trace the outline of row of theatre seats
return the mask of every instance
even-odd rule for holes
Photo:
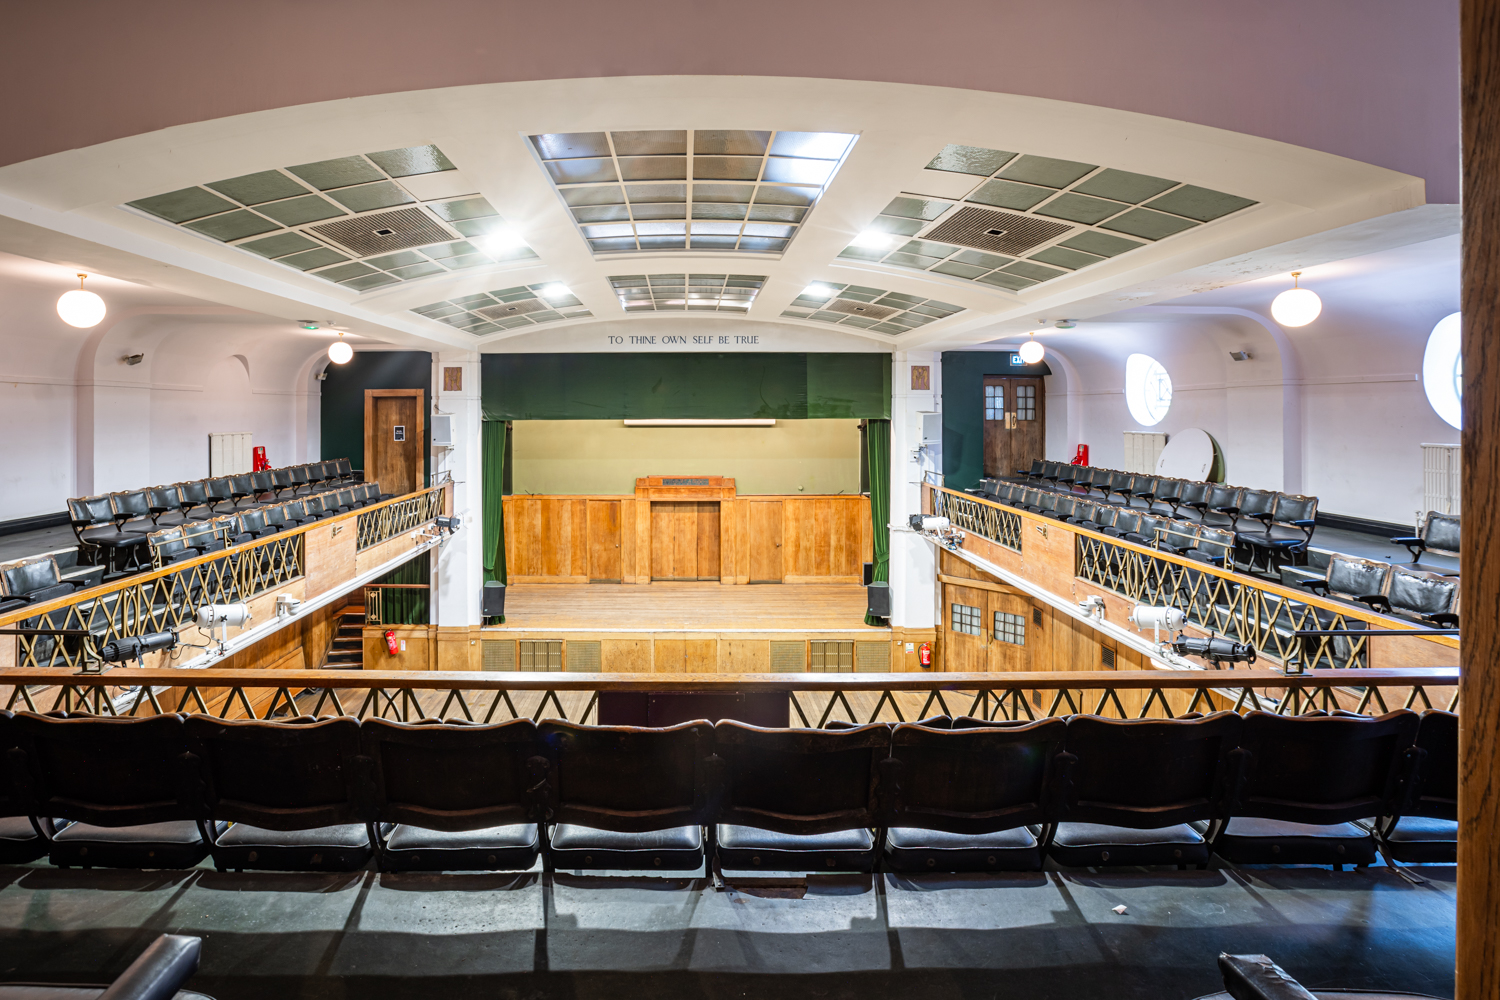
[[[1084,715],[1016,723],[940,717],[913,724],[869,724],[826,730],[760,728],[731,721],[701,721],[657,729],[516,720],[499,724],[415,723],[345,717],[264,722],[172,715],[133,719],[1,713],[0,860],[16,863],[47,856],[55,866],[191,867],[209,855],[220,869],[356,870],[375,860],[383,871],[526,870],[541,856],[548,869],[667,872],[694,870],[968,872],[1040,869],[1045,857],[1062,866],[1206,865],[1213,855],[1237,864],[1370,864],[1378,855],[1405,862],[1452,862],[1456,852],[1457,716],[1401,710],[1376,718],[1334,712],[1291,717],[1262,712],[1126,721]]]
[[[67,500],[68,516],[79,545],[80,561],[105,566],[105,579],[113,579],[146,568],[141,555],[151,531],[226,516],[242,510],[278,503],[283,493],[294,499],[299,493],[316,494],[361,484],[363,475],[354,470],[348,458],[225,477],[219,477]]]
[[[1160,513],[1155,505],[1166,501],[1148,501],[1146,508],[1131,507],[1130,500],[1145,494],[1126,491],[1124,504],[1019,484],[986,480],[969,492],[1014,507],[1149,547],[1229,569],[1256,567],[1256,552],[1264,553],[1264,567],[1269,571],[1278,560],[1276,553],[1304,552],[1313,528],[1309,520],[1304,535],[1302,527],[1279,528],[1269,514],[1263,530],[1240,530],[1236,521],[1225,527],[1214,526],[1202,518],[1189,520]],[[1297,579],[1297,584],[1315,593],[1430,626],[1457,628],[1460,592],[1458,575],[1425,571],[1417,568],[1333,553],[1324,579]],[[1457,517],[1430,512],[1421,535],[1391,540],[1411,547],[1414,555],[1427,550],[1446,552],[1441,545],[1457,543]],[[1231,518],[1228,506],[1208,513]],[[1240,511],[1238,516],[1258,516]]]

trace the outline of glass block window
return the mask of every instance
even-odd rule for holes
[[[1024,645],[1026,624],[1023,616],[1002,612],[995,612],[994,617],[993,636],[998,641],[1019,645]]]
[[[984,390],[984,402],[985,414],[984,419],[988,421],[999,421],[1004,419],[1004,387],[1000,385],[985,385]]]
[[[952,618],[951,630],[955,632],[972,635],[982,635],[982,613],[980,608],[953,603],[951,612]]]
[[[1028,421],[1036,419],[1036,387],[1029,385],[1019,385],[1015,387],[1017,421]]]

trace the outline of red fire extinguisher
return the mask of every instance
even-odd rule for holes
[[[1080,466],[1087,467],[1089,463],[1089,446],[1086,444],[1078,444],[1074,459],[1069,463],[1075,466]]]
[[[385,630],[384,637],[389,655],[396,656],[399,650],[398,641],[393,630]]]
[[[932,653],[931,644],[927,642],[922,642],[918,648],[918,653],[919,665],[923,668],[930,668],[932,665]]]
[[[266,455],[266,451],[264,446],[254,446],[252,450],[253,465],[252,472],[267,471],[271,468]]]

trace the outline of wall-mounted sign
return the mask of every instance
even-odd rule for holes
[[[394,425],[393,430],[393,440],[398,443],[406,441],[406,430],[405,425]]]
[[[462,380],[463,370],[461,366],[443,367],[443,392],[462,392]]]
[[[911,367],[911,390],[929,391],[931,387],[930,382],[930,366],[923,365],[919,366],[915,365]]]
[[[1009,355],[1009,364],[1013,367],[1025,367],[1026,363],[1017,352]]]

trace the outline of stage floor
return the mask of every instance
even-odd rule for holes
[[[727,586],[716,583],[654,583],[649,585],[583,584],[523,584],[506,589],[506,623],[499,631],[672,632],[825,632],[851,630],[874,639],[890,631],[865,626],[866,590],[858,584],[799,584]]]

